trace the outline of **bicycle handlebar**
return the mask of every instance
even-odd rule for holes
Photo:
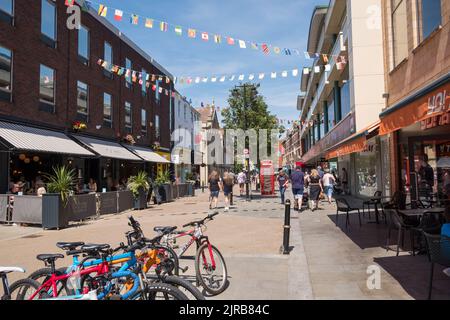
[[[213,217],[219,214],[219,212],[214,212],[216,213],[210,214],[208,216],[201,220],[198,220],[190,222],[182,226],[184,227],[182,228],[190,226],[195,226],[202,225],[208,220],[213,220]]]

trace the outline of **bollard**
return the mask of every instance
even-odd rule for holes
[[[204,192],[204,190],[205,186],[203,181],[202,183],[202,187],[201,185],[202,191],[203,194]]]
[[[290,227],[290,209],[291,203],[289,199],[288,198],[285,202],[285,219],[284,226],[283,245],[283,254],[289,254],[289,247]]]
[[[230,206],[234,205],[233,204],[233,192],[231,192],[230,195]]]

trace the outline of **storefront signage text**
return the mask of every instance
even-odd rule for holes
[[[425,130],[433,128],[440,126],[449,125],[450,123],[450,112],[449,112],[444,113],[444,114],[431,117],[422,121],[421,122],[421,130]]]
[[[436,113],[446,112],[446,111],[450,110],[450,99],[447,99],[447,90],[444,90],[439,92],[434,95],[429,97],[428,102],[428,110],[427,114],[430,115]]]

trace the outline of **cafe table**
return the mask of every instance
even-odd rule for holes
[[[405,216],[412,217],[419,217],[423,216],[426,212],[439,214],[443,214],[445,210],[444,208],[440,208],[437,207],[433,208],[426,208],[406,209],[401,210],[403,209],[398,210],[398,212]]]

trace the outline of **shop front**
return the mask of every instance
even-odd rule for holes
[[[397,182],[396,189],[404,191],[411,200],[419,199],[425,201],[433,198],[438,201],[450,198],[450,73],[444,77],[422,89],[386,111],[380,115],[381,122],[380,133],[393,135],[397,141],[396,156],[397,160],[396,169],[393,173],[392,180]]]

